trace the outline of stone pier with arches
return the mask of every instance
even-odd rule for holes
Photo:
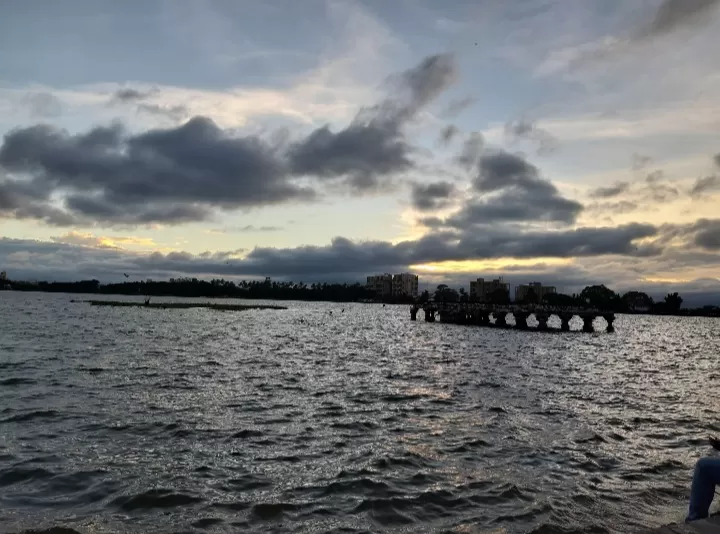
[[[571,320],[577,316],[582,322],[582,327],[579,331],[590,333],[596,332],[595,319],[602,317],[606,324],[604,331],[610,333],[614,332],[615,313],[591,309],[550,307],[544,306],[518,306],[514,305],[498,306],[476,303],[430,303],[411,307],[411,320],[417,320],[418,311],[423,310],[425,322],[438,322],[453,324],[483,326],[499,328],[510,328],[520,330],[551,332],[549,331],[571,332]],[[559,321],[559,327],[549,325],[549,321],[553,316],[557,317],[556,325]],[[538,326],[532,326],[528,321],[532,316]],[[514,319],[514,325],[507,321],[510,316]]]

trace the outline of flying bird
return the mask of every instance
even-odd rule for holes
[[[129,275],[127,273],[123,273],[125,277],[125,278],[129,278]]]

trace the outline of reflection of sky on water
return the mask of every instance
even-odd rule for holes
[[[94,521],[115,532],[125,525],[115,514],[119,506],[136,506],[130,516],[146,530],[170,524],[180,529],[201,516],[251,531],[282,524],[290,530],[414,526],[460,532],[521,532],[567,524],[578,530],[652,525],[683,517],[692,463],[703,452],[706,434],[720,431],[716,419],[720,398],[716,382],[717,326],[708,319],[619,316],[613,335],[549,334],[410,322],[407,307],[289,303],[289,310],[219,313],[203,310],[96,309],[69,302],[65,295],[7,294],[0,303],[5,328],[0,339],[2,381],[14,381],[0,387],[4,436],[0,476],[16,477],[34,467],[26,482],[0,487],[6,518],[41,514],[51,523],[72,517],[76,526]],[[171,495],[147,493],[156,486],[170,489]],[[158,502],[179,502],[159,513]],[[76,480],[72,497],[62,482]]]

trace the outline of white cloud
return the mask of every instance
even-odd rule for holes
[[[330,23],[327,51],[320,56],[316,67],[296,77],[268,87],[235,87],[224,90],[215,90],[129,81],[121,85],[150,93],[143,103],[168,109],[183,107],[192,115],[208,116],[223,127],[248,127],[261,128],[260,121],[273,117],[289,122],[308,125],[345,123],[354,116],[360,106],[375,101],[384,79],[398,68],[394,61],[407,55],[407,49],[387,27],[358,6],[337,2],[329,2]],[[108,108],[107,104],[113,93],[122,86],[115,83],[102,83],[59,89],[46,86],[19,86],[0,82],[0,111],[27,124],[32,118],[18,113],[21,101],[29,91],[53,94],[68,110],[68,114],[77,117],[85,116],[95,123],[122,115],[144,127],[167,124],[167,117],[134,116],[137,103]],[[215,50],[251,50],[243,53],[262,55],[263,51],[241,40],[229,30],[226,22],[204,4],[193,9],[192,16],[200,19],[200,27],[214,31],[201,33],[207,38],[198,45]],[[11,118],[6,117],[4,122],[10,127],[16,125],[7,123]]]

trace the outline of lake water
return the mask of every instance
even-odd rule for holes
[[[95,307],[69,302],[79,295],[0,292],[0,532],[63,525],[83,532],[251,531],[256,532],[403,532],[512,533],[627,532],[684,518],[694,460],[710,451],[704,438],[720,431],[720,321],[706,318],[618,316],[615,334],[549,334],[411,322],[407,306],[289,302],[289,309],[234,312]]]

